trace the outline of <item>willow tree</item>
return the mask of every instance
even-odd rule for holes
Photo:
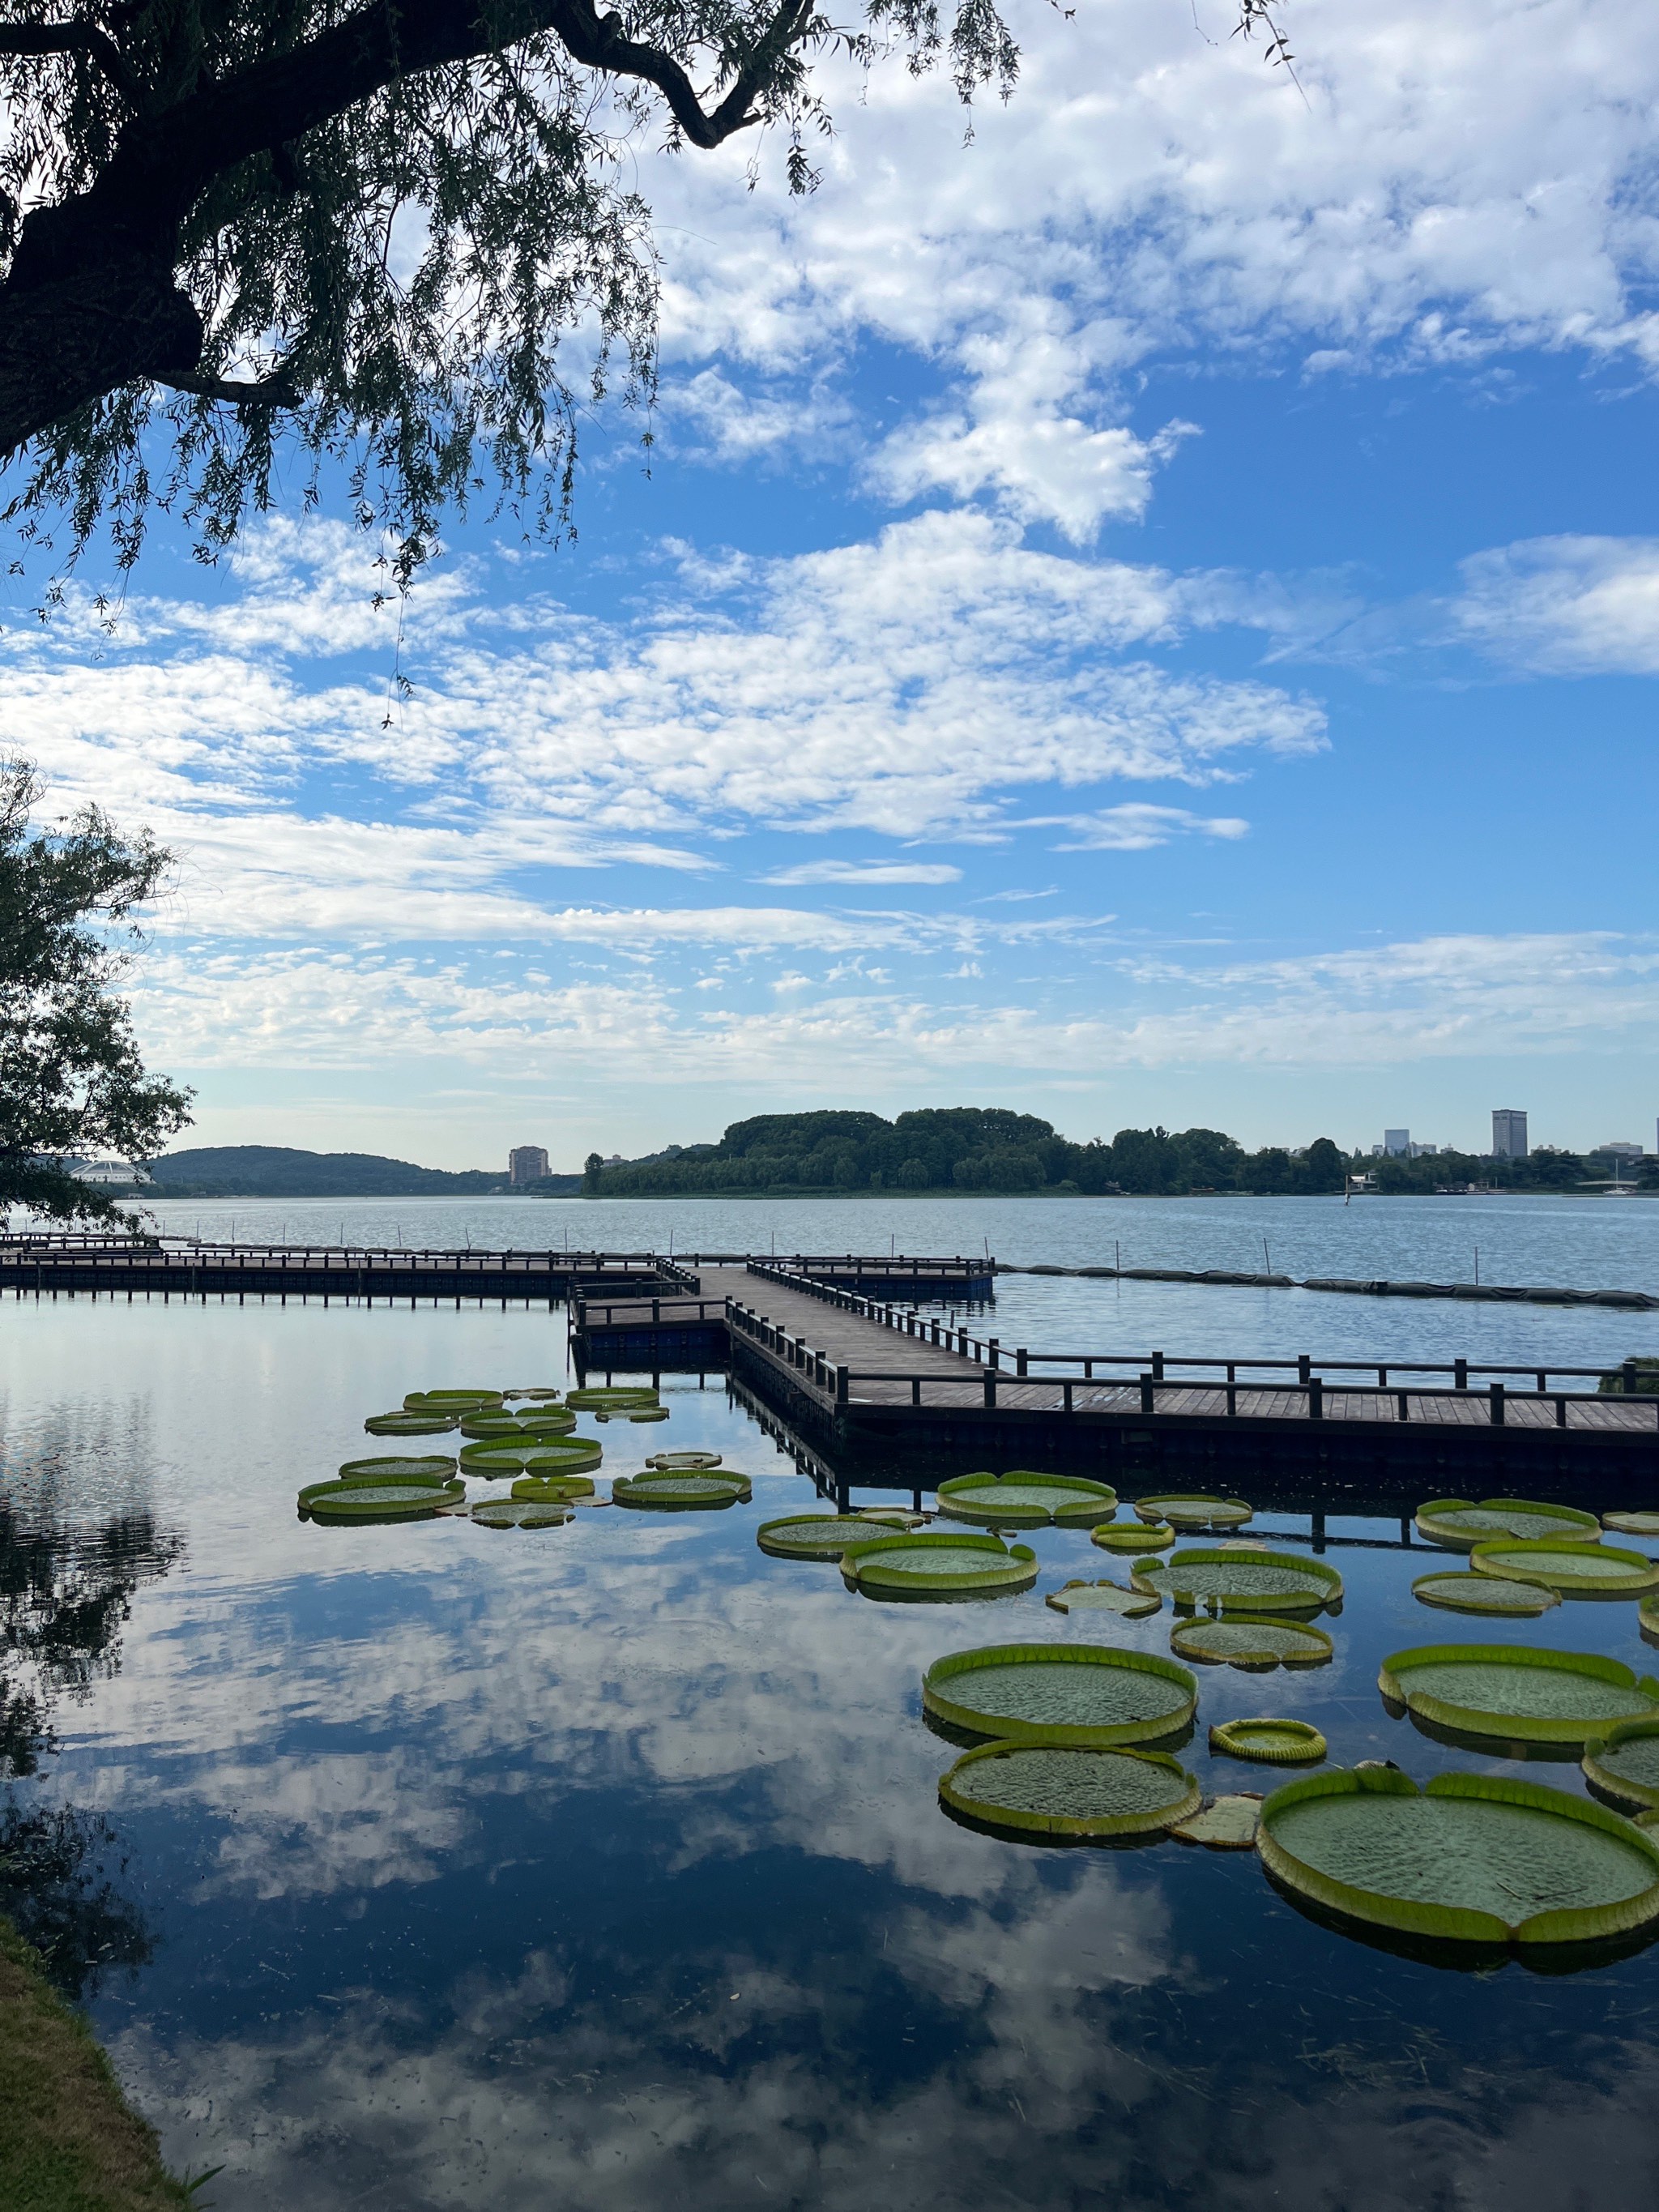
[[[985,84],[1011,88],[1018,52],[992,0],[865,0],[857,27],[841,27],[808,0],[643,0],[607,14],[578,0],[0,0],[0,452],[20,472],[6,515],[28,536],[61,513],[77,547],[102,522],[130,564],[157,499],[184,514],[210,550],[272,495],[273,467],[286,448],[306,456],[312,496],[330,459],[343,464],[357,520],[395,533],[405,575],[421,561],[446,506],[504,495],[544,522],[568,503],[577,409],[610,387],[637,403],[653,390],[658,271],[629,151],[640,140],[703,152],[771,128],[792,189],[811,187],[811,144],[830,125],[813,70],[834,50],[870,62],[896,52],[917,72],[942,63],[965,100]]]

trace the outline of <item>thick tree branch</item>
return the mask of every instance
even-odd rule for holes
[[[131,105],[137,105],[140,88],[116,41],[96,23],[26,25],[0,24],[0,55],[42,58],[55,54],[84,54],[93,59]]]
[[[261,380],[240,381],[195,374],[162,374],[155,380],[183,393],[238,406],[274,406],[290,410],[302,404],[306,395],[294,381],[292,369],[283,366]]]

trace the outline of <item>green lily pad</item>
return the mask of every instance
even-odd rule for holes
[[[602,1447],[597,1439],[574,1436],[485,1440],[463,1446],[459,1455],[461,1471],[480,1478],[505,1478],[523,1473],[548,1476],[588,1471],[602,1463]]]
[[[998,1475],[986,1472],[952,1478],[938,1484],[939,1511],[953,1518],[1003,1526],[1091,1525],[1097,1521],[1109,1520],[1117,1509],[1116,1493],[1109,1486],[1085,1480],[1021,1469]]]
[[[1620,1935],[1659,1917],[1659,1845],[1632,1824],[1593,1803],[1535,1784],[1492,1776],[1453,1773],[1436,1776],[1425,1790],[1396,1770],[1335,1771],[1289,1784],[1267,1798],[1257,1846],[1266,1867],[1291,1892],[1357,1920],[1419,1936],[1474,1942],[1564,1943]]]
[[[1605,1736],[1586,1743],[1582,1765],[1588,1780],[1622,1803],[1643,1809],[1659,1808],[1659,1717],[1626,1722],[1610,1729]]]
[[[1018,1745],[998,1741],[969,1751],[939,1780],[940,1800],[961,1818],[976,1826],[1036,1836],[1073,1839],[1154,1833],[1196,1810],[1202,1799],[1198,1782],[1170,1757],[1121,1748]]]
[[[540,1529],[562,1526],[574,1516],[569,1504],[564,1502],[523,1500],[515,1497],[509,1499],[491,1499],[473,1505],[471,1516],[477,1525],[494,1529]]]
[[[514,1438],[524,1433],[520,1423],[515,1415],[503,1409],[467,1413],[460,1419],[459,1430],[462,1436],[471,1440],[497,1437]]]
[[[901,1506],[874,1506],[857,1509],[854,1517],[866,1524],[905,1530],[926,1526],[931,1517],[927,1512]]]
[[[1136,1561],[1131,1576],[1135,1587],[1170,1596],[1178,1605],[1215,1607],[1224,1613],[1239,1611],[1255,1613],[1315,1610],[1341,1600],[1343,1587],[1340,1573],[1320,1560],[1279,1552],[1225,1553],[1218,1549],[1177,1550],[1164,1562],[1152,1558]]]
[[[1475,1571],[1448,1570],[1418,1577],[1412,1584],[1413,1595],[1425,1605],[1470,1613],[1527,1617],[1538,1615],[1561,1602],[1559,1592],[1541,1584],[1519,1583]]]
[[[1638,1608],[1638,1627],[1644,1640],[1659,1644],[1659,1595],[1643,1600]]]
[[[522,1502],[557,1503],[592,1497],[596,1487],[590,1477],[571,1474],[553,1477],[525,1476],[514,1480],[511,1492],[511,1498]]]
[[[854,1516],[828,1515],[800,1515],[784,1517],[762,1524],[756,1533],[758,1547],[775,1557],[837,1559],[848,1544],[867,1540],[870,1525]]]
[[[1143,1498],[1134,1502],[1133,1510],[1139,1518],[1151,1523],[1166,1522],[1178,1530],[1239,1527],[1247,1523],[1253,1518],[1253,1509],[1243,1500],[1201,1493],[1166,1493]]]
[[[1659,1590],[1659,1567],[1641,1553],[1603,1544],[1549,1539],[1537,1541],[1501,1540],[1477,1544],[1470,1553],[1470,1565],[1476,1573],[1513,1581],[1537,1583],[1568,1595],[1629,1598]]]
[[[615,1479],[611,1489],[612,1504],[636,1508],[672,1510],[725,1508],[738,1502],[747,1502],[751,1495],[748,1480],[738,1474],[653,1474]]]
[[[501,1394],[505,1401],[516,1401],[546,1403],[558,1401],[563,1395],[559,1388],[543,1386],[527,1386],[507,1389]]]
[[[460,1415],[497,1409],[504,1403],[501,1391],[481,1389],[446,1389],[409,1393],[404,1402],[406,1413],[435,1413]]]
[[[514,1416],[514,1427],[519,1433],[534,1437],[557,1437],[572,1432],[577,1427],[578,1416],[574,1411],[561,1406],[526,1407]]]
[[[1035,1554],[1024,1545],[1006,1546],[995,1535],[926,1532],[875,1535],[866,1524],[866,1535],[842,1551],[842,1571],[848,1586],[866,1595],[921,1601],[944,1601],[993,1597],[1027,1589],[1036,1581],[1038,1567]]]
[[[1073,1581],[1045,1596],[1046,1606],[1063,1613],[1096,1611],[1111,1613],[1127,1618],[1141,1618],[1159,1611],[1162,1601],[1156,1596],[1107,1581],[1093,1583]]]
[[[440,1484],[428,1481],[383,1482],[334,1480],[307,1486],[298,1494],[300,1513],[319,1522],[381,1521],[421,1517],[433,1513],[439,1506],[460,1502],[465,1497],[465,1486],[459,1480]]]
[[[923,1679],[923,1707],[938,1719],[968,1732],[1012,1741],[1054,1745],[1117,1745],[1138,1743],[1170,1735],[1184,1726],[1195,1709],[1197,1687],[1191,1672],[1167,1659],[1124,1648],[1063,1643],[994,1646],[953,1654],[935,1662]]]
[[[446,1483],[456,1475],[456,1461],[451,1456],[434,1455],[385,1455],[349,1461],[338,1467],[337,1480],[347,1482],[374,1481]]]
[[[1576,1540],[1593,1540],[1601,1526],[1594,1515],[1576,1508],[1522,1499],[1493,1498],[1476,1503],[1458,1498],[1431,1500],[1418,1509],[1414,1524],[1423,1537],[1444,1547],[1469,1550],[1477,1543],[1504,1536],[1533,1540],[1559,1536]]]
[[[1098,1524],[1091,1530],[1091,1541],[1099,1547],[1117,1554],[1139,1556],[1175,1544],[1176,1532],[1168,1522],[1143,1525],[1135,1521],[1121,1523]]]
[[[456,1416],[438,1413],[410,1413],[406,1411],[396,1411],[366,1418],[364,1424],[365,1431],[372,1435],[399,1437],[441,1434],[453,1431],[457,1425]]]
[[[573,1409],[611,1413],[621,1410],[655,1407],[659,1403],[659,1393],[654,1389],[641,1386],[595,1386],[573,1389],[567,1394],[565,1403]]]
[[[1334,1654],[1333,1638],[1325,1632],[1312,1626],[1239,1615],[1217,1620],[1199,1620],[1176,1625],[1170,1634],[1171,1650],[1183,1660],[1225,1664],[1247,1671],[1266,1671],[1277,1666],[1307,1667],[1328,1663]]]
[[[1617,1532],[1650,1537],[1659,1537],[1659,1511],[1635,1510],[1632,1511],[1610,1511],[1601,1516],[1603,1528]]]
[[[1179,1839],[1215,1849],[1251,1849],[1256,1843],[1262,1801],[1260,1796],[1248,1793],[1234,1793],[1217,1796],[1195,1813],[1172,1826],[1170,1832]]]
[[[1659,1713],[1659,1682],[1598,1655],[1481,1644],[1419,1646],[1389,1656],[1379,1672],[1378,1685],[1383,1697],[1431,1723],[1469,1735],[1536,1743],[1583,1744],[1620,1722]]]
[[[644,1462],[650,1470],[663,1472],[700,1472],[721,1466],[721,1455],[719,1452],[705,1450],[686,1450],[653,1454]]]
[[[665,1421],[671,1418],[670,1409],[655,1405],[609,1409],[589,1409],[596,1423],[607,1424],[614,1420],[623,1420],[635,1425]]]
[[[1211,1727],[1208,1743],[1212,1753],[1270,1764],[1313,1763],[1325,1759],[1328,1747],[1324,1735],[1310,1723],[1290,1718],[1266,1717],[1236,1720]]]

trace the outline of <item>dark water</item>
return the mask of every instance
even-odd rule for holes
[[[847,1593],[834,1566],[769,1560],[753,1542],[757,1522],[813,1502],[807,1482],[716,1379],[665,1378],[668,1425],[605,1428],[606,1474],[630,1472],[644,1451],[709,1444],[754,1477],[752,1506],[668,1517],[597,1510],[544,1534],[496,1534],[459,1521],[343,1531],[297,1523],[293,1492],[364,1448],[361,1419],[421,1385],[562,1382],[562,1316],[103,1305],[0,1308],[0,1587],[12,1650],[4,1744],[27,1772],[8,1785],[11,1909],[44,1936],[178,2168],[227,2165],[204,2194],[222,2208],[1045,2206],[1646,2208],[1659,2149],[1659,1948],[1547,1975],[1514,1961],[1472,1972],[1393,1954],[1310,1920],[1270,1888],[1253,1856],[1181,1846],[1047,1850],[974,1834],[939,1811],[936,1778],[956,1754],[921,1723],[918,1678],[934,1656],[986,1641],[1093,1637],[1167,1651],[1170,1617],[1076,1627],[1041,1602],[1060,1581],[1126,1573],[1079,1532],[1038,1535],[1045,1574],[1029,1596],[948,1607],[877,1605]],[[1211,1789],[1271,1789],[1274,1771],[1206,1756],[1210,1723],[1274,1711],[1316,1719],[1337,1762],[1391,1755],[1414,1774],[1504,1763],[1444,1748],[1384,1712],[1374,1684],[1380,1656],[1404,1644],[1454,1638],[1559,1644],[1652,1664],[1630,1605],[1566,1605],[1536,1622],[1489,1626],[1417,1606],[1408,1582],[1446,1555],[1332,1547],[1348,1587],[1332,1667],[1295,1675],[1200,1670],[1200,1729],[1181,1755]],[[1382,1521],[1332,1522],[1333,1534],[1399,1535]],[[1577,1791],[1571,1761],[1523,1770]]]

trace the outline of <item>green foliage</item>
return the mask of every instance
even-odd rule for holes
[[[1011,88],[1018,52],[991,0],[866,0],[865,25],[844,26],[801,0],[650,0],[603,17],[590,0],[125,0],[77,10],[0,0],[0,248],[12,263],[0,289],[0,454],[32,441],[33,471],[10,512],[30,532],[63,509],[75,551],[101,520],[130,564],[157,501],[182,513],[210,557],[288,483],[314,504],[331,465],[343,471],[356,520],[392,532],[400,582],[428,556],[444,510],[509,503],[533,529],[558,531],[568,517],[579,416],[615,390],[626,406],[647,408],[654,388],[658,271],[636,157],[653,145],[708,149],[745,129],[780,130],[792,190],[816,181],[808,144],[830,130],[812,65],[834,50],[872,64],[895,49],[919,72],[943,62],[964,101],[982,84]]]
[[[172,857],[144,832],[126,837],[95,807],[84,808],[70,821],[47,828],[31,822],[42,788],[26,762],[0,758],[0,1211],[16,1203],[59,1219],[106,1220],[136,1227],[134,1218],[57,1164],[65,1156],[111,1152],[125,1160],[144,1161],[189,1120],[188,1093],[144,1072],[125,1004],[110,989],[142,940],[137,917],[163,887]]]

